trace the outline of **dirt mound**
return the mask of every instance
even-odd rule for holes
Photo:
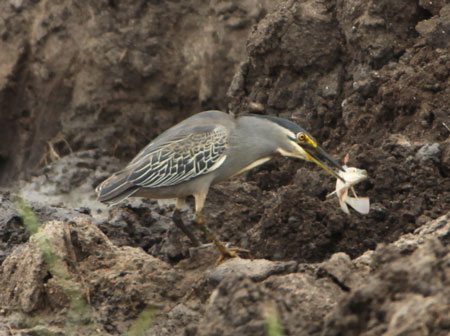
[[[449,30],[450,5],[443,1],[350,1],[286,0],[275,5],[273,1],[195,1],[182,2],[128,1],[85,1],[38,1],[3,1],[0,5],[0,181],[3,187],[0,198],[0,330],[5,333],[85,334],[98,329],[102,334],[145,333],[149,335],[262,335],[268,327],[290,335],[362,335],[449,334],[448,296],[450,173]],[[289,117],[311,132],[328,152],[340,160],[349,152],[351,165],[367,169],[370,179],[356,186],[359,194],[370,196],[372,207],[368,216],[342,213],[335,198],[326,198],[334,188],[334,181],[312,164],[279,158],[210,190],[205,210],[205,220],[220,239],[251,250],[256,260],[232,260],[215,267],[216,251],[210,247],[192,250],[189,240],[171,223],[172,206],[138,198],[110,208],[97,202],[93,188],[163,130],[190,114],[209,108],[228,109],[237,114],[255,112]],[[20,193],[44,227],[30,239],[15,194]],[[182,215],[187,224],[193,218],[190,199]],[[49,242],[50,250],[43,250],[41,240]]]
[[[218,266],[213,265],[218,252],[211,248],[191,249],[191,255],[173,267],[138,248],[116,246],[103,234],[89,218],[75,218],[70,221],[49,221],[26,243],[15,249],[0,266],[0,299],[3,303],[0,329],[33,333],[84,335],[93,331],[103,334],[145,333],[149,335],[248,335],[263,334],[269,325],[287,335],[360,335],[369,332],[394,334],[427,333],[434,335],[445,335],[450,329],[448,321],[450,285],[447,274],[450,270],[449,261],[450,213],[387,245],[382,245],[352,261],[347,254],[340,252],[320,264],[300,264],[296,262],[276,262],[263,259],[250,260],[238,259],[228,260]]]
[[[29,243],[14,251],[2,265],[0,287],[2,288],[0,300],[7,303],[7,310],[18,310],[26,313],[38,312],[40,318],[50,325],[64,326],[65,330],[76,329],[71,323],[87,324],[88,329],[95,327],[110,332],[125,333],[129,328],[125,323],[136,318],[137,314],[149,306],[157,308],[164,303],[166,297],[174,300],[180,297],[181,293],[177,293],[174,284],[180,280],[181,274],[163,262],[147,254],[140,249],[114,246],[100,230],[87,219],[76,218],[71,222],[53,221],[47,222],[38,233],[33,236]],[[86,331],[79,330],[76,334],[86,334]],[[55,315],[55,310],[61,313]]]

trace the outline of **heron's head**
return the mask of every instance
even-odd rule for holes
[[[278,137],[278,148],[276,149],[278,153],[284,156],[298,158],[315,163],[335,178],[342,179],[332,168],[336,168],[345,172],[344,168],[323,149],[320,146],[311,134],[295,123],[286,119],[270,116],[261,116],[274,124],[273,127],[277,127],[277,133],[282,133],[282,137]]]

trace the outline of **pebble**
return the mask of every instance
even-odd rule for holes
[[[427,160],[432,160],[437,163],[440,162],[441,151],[440,146],[437,142],[432,144],[426,144],[420,148],[416,154],[416,156],[418,159],[426,161]]]

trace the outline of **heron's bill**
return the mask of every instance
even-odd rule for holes
[[[316,146],[318,147],[310,147],[304,148],[308,159],[316,164],[323,169],[328,173],[337,179],[339,179],[345,183],[346,181],[339,175],[334,171],[332,169],[329,165],[324,162],[325,160],[329,162],[334,166],[339,169],[345,172],[344,168],[321,148],[322,147]]]

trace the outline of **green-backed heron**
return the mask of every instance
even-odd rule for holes
[[[336,178],[340,178],[328,165],[343,170],[342,166],[327,154],[310,134],[301,127],[291,121],[273,116],[259,115],[245,115],[237,117],[220,111],[205,111],[192,116],[169,129],[157,137],[149,144],[122,170],[115,173],[96,188],[99,201],[115,204],[131,196],[145,197],[155,199],[177,199],[176,207],[173,216],[173,221],[190,239],[195,246],[199,246],[199,241],[185,226],[181,218],[180,211],[186,197],[193,194],[195,201],[195,222],[200,228],[217,247],[224,258],[232,256],[238,249],[227,249],[207,228],[202,217],[202,209],[210,186],[262,164],[276,156],[292,157],[314,162]]]

